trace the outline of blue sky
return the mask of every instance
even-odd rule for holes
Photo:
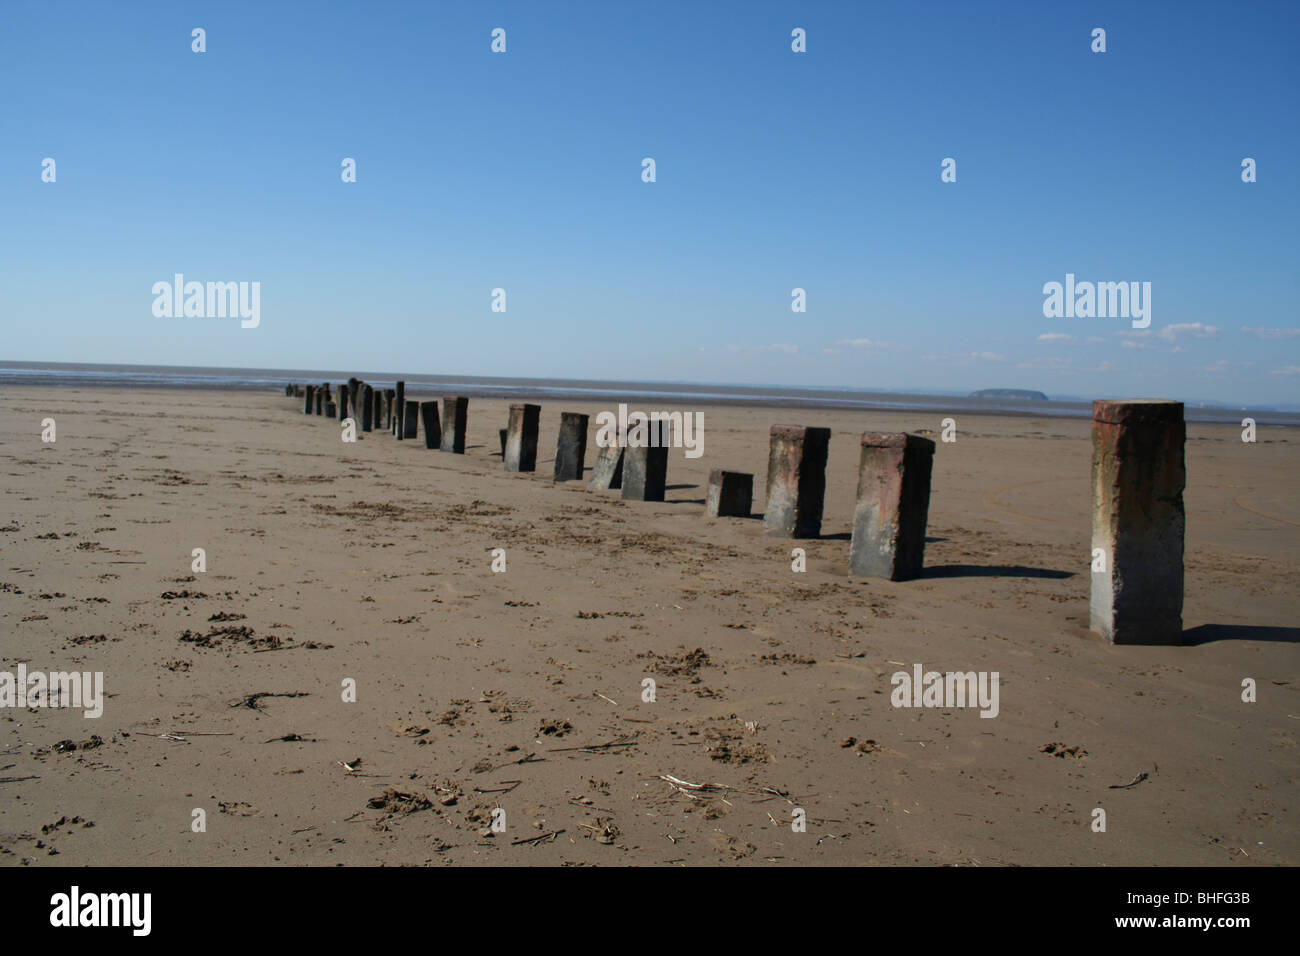
[[[1289,162],[1300,154],[1299,3],[572,3],[4,3],[0,6],[0,283],[5,359],[850,386],[875,389],[1021,387],[1088,397],[1144,395],[1266,404],[1300,402],[1300,185]],[[1124,318],[1044,318],[1042,286],[1069,273],[1081,280],[1151,282],[1152,327],[1139,333]],[[181,272],[187,280],[261,282],[261,325],[243,330],[236,319],[154,317],[152,285]],[[357,160],[357,183],[340,182],[342,158]],[[1242,158],[1256,159],[1258,182],[1241,182]],[[191,52],[192,28],[206,29],[207,53]],[[807,53],[791,52],[793,28],[807,30]],[[957,182],[939,181],[944,158],[957,160]],[[492,289],[506,289],[507,312],[490,311]],[[1091,52],[1093,27],[1106,29],[1106,53]],[[793,288],[806,289],[807,312],[791,312]],[[642,158],[655,158],[657,182],[642,182]],[[506,53],[489,49],[495,27],[506,29]],[[41,182],[43,158],[55,159],[57,182]]]

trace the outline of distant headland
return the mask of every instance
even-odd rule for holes
[[[979,390],[972,392],[969,397],[976,398],[1003,399],[1016,399],[1040,401],[1048,401],[1048,396],[1039,391],[1019,389],[995,389]]]

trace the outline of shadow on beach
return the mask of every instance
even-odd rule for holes
[[[1075,576],[1075,572],[1016,566],[941,565],[925,567],[922,578],[991,577],[1013,577],[1062,579]]]
[[[1275,642],[1292,643],[1300,642],[1300,628],[1275,626],[1259,626],[1208,624],[1184,630],[1181,643],[1185,646],[1193,646],[1227,640]]]

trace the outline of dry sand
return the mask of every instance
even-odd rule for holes
[[[937,414],[705,409],[705,457],[671,453],[667,502],[637,503],[549,479],[560,410],[597,412],[598,405],[544,402],[537,473],[505,474],[497,450],[506,402],[470,400],[467,454],[443,454],[380,432],[344,445],[338,425],[275,393],[5,389],[0,428],[5,513],[0,520],[0,669],[104,671],[108,698],[101,719],[53,708],[0,710],[0,864],[164,864],[892,864],[1247,865],[1300,863],[1291,803],[1296,791],[1297,525],[1295,432],[1262,429],[1258,444],[1242,444],[1237,428],[1189,425],[1185,647],[1110,647],[1088,631],[1089,422],[958,416],[958,442],[937,445],[925,579],[898,583],[846,577],[859,432],[940,428]],[[761,513],[769,425],[780,422],[832,427],[823,539],[794,542],[763,537],[759,519],[706,519],[703,501],[710,466],[752,471]],[[1000,713],[890,707],[890,674],[912,667],[1000,672]],[[482,836],[496,807],[506,810],[507,833]],[[660,775],[719,788],[683,794]],[[808,572],[791,572],[791,547],[807,548]],[[207,549],[207,573],[190,574],[193,548]],[[57,419],[57,443],[40,442],[42,418]],[[492,548],[506,548],[508,571],[491,573]],[[807,833],[791,832],[792,807],[807,811]],[[1242,679],[1257,681],[1258,703],[1241,702]],[[643,677],[657,681],[657,702],[640,701]],[[1094,807],[1107,810],[1107,832],[1090,829]],[[191,832],[193,809],[206,811],[206,833]],[[356,680],[356,703],[341,700],[344,678]]]

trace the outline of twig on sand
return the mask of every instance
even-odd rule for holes
[[[545,762],[545,758],[538,757],[535,753],[531,752],[522,757],[513,761],[509,761],[500,765],[494,766],[480,772],[492,772],[509,766],[520,765],[535,762]]]
[[[707,793],[741,793],[754,795],[765,794],[778,797],[785,800],[793,806],[794,804],[787,793],[770,787],[760,787],[755,789],[716,784],[707,782],[698,784],[687,781],[669,774],[659,775],[659,779],[666,782],[672,787],[692,799],[699,799],[698,794]],[[723,802],[732,805],[723,797],[719,797]]]
[[[608,742],[557,748],[551,748],[551,752],[592,751],[598,751],[627,746],[636,745],[637,734],[630,736],[624,736]]]
[[[512,841],[511,845],[516,846],[536,843],[549,838],[552,839],[560,834],[567,832],[563,829],[559,829],[530,838]]]
[[[1141,772],[1131,781],[1127,784],[1121,785],[1110,785],[1108,789],[1124,789],[1135,786],[1148,778],[1148,772]]]
[[[597,692],[595,695],[617,707],[618,703],[609,698],[604,695]]]
[[[475,787],[474,791],[480,793],[484,793],[511,792],[522,784],[523,780],[500,781],[504,784],[509,784],[509,786],[505,786],[490,788],[485,788]]]
[[[717,789],[716,785],[706,783],[704,784],[697,784],[686,781],[671,775],[660,775],[660,779],[664,780],[675,786],[683,787],[694,790],[702,790]]]
[[[671,775],[666,774],[659,777],[670,785],[674,789],[694,800],[700,799],[696,792],[713,792],[724,788],[709,783],[697,784],[686,781]]]
[[[357,758],[349,762],[335,761],[338,765],[342,766],[349,775],[360,777],[383,777],[387,774],[378,774],[357,772],[356,768],[361,764],[361,758]]]

